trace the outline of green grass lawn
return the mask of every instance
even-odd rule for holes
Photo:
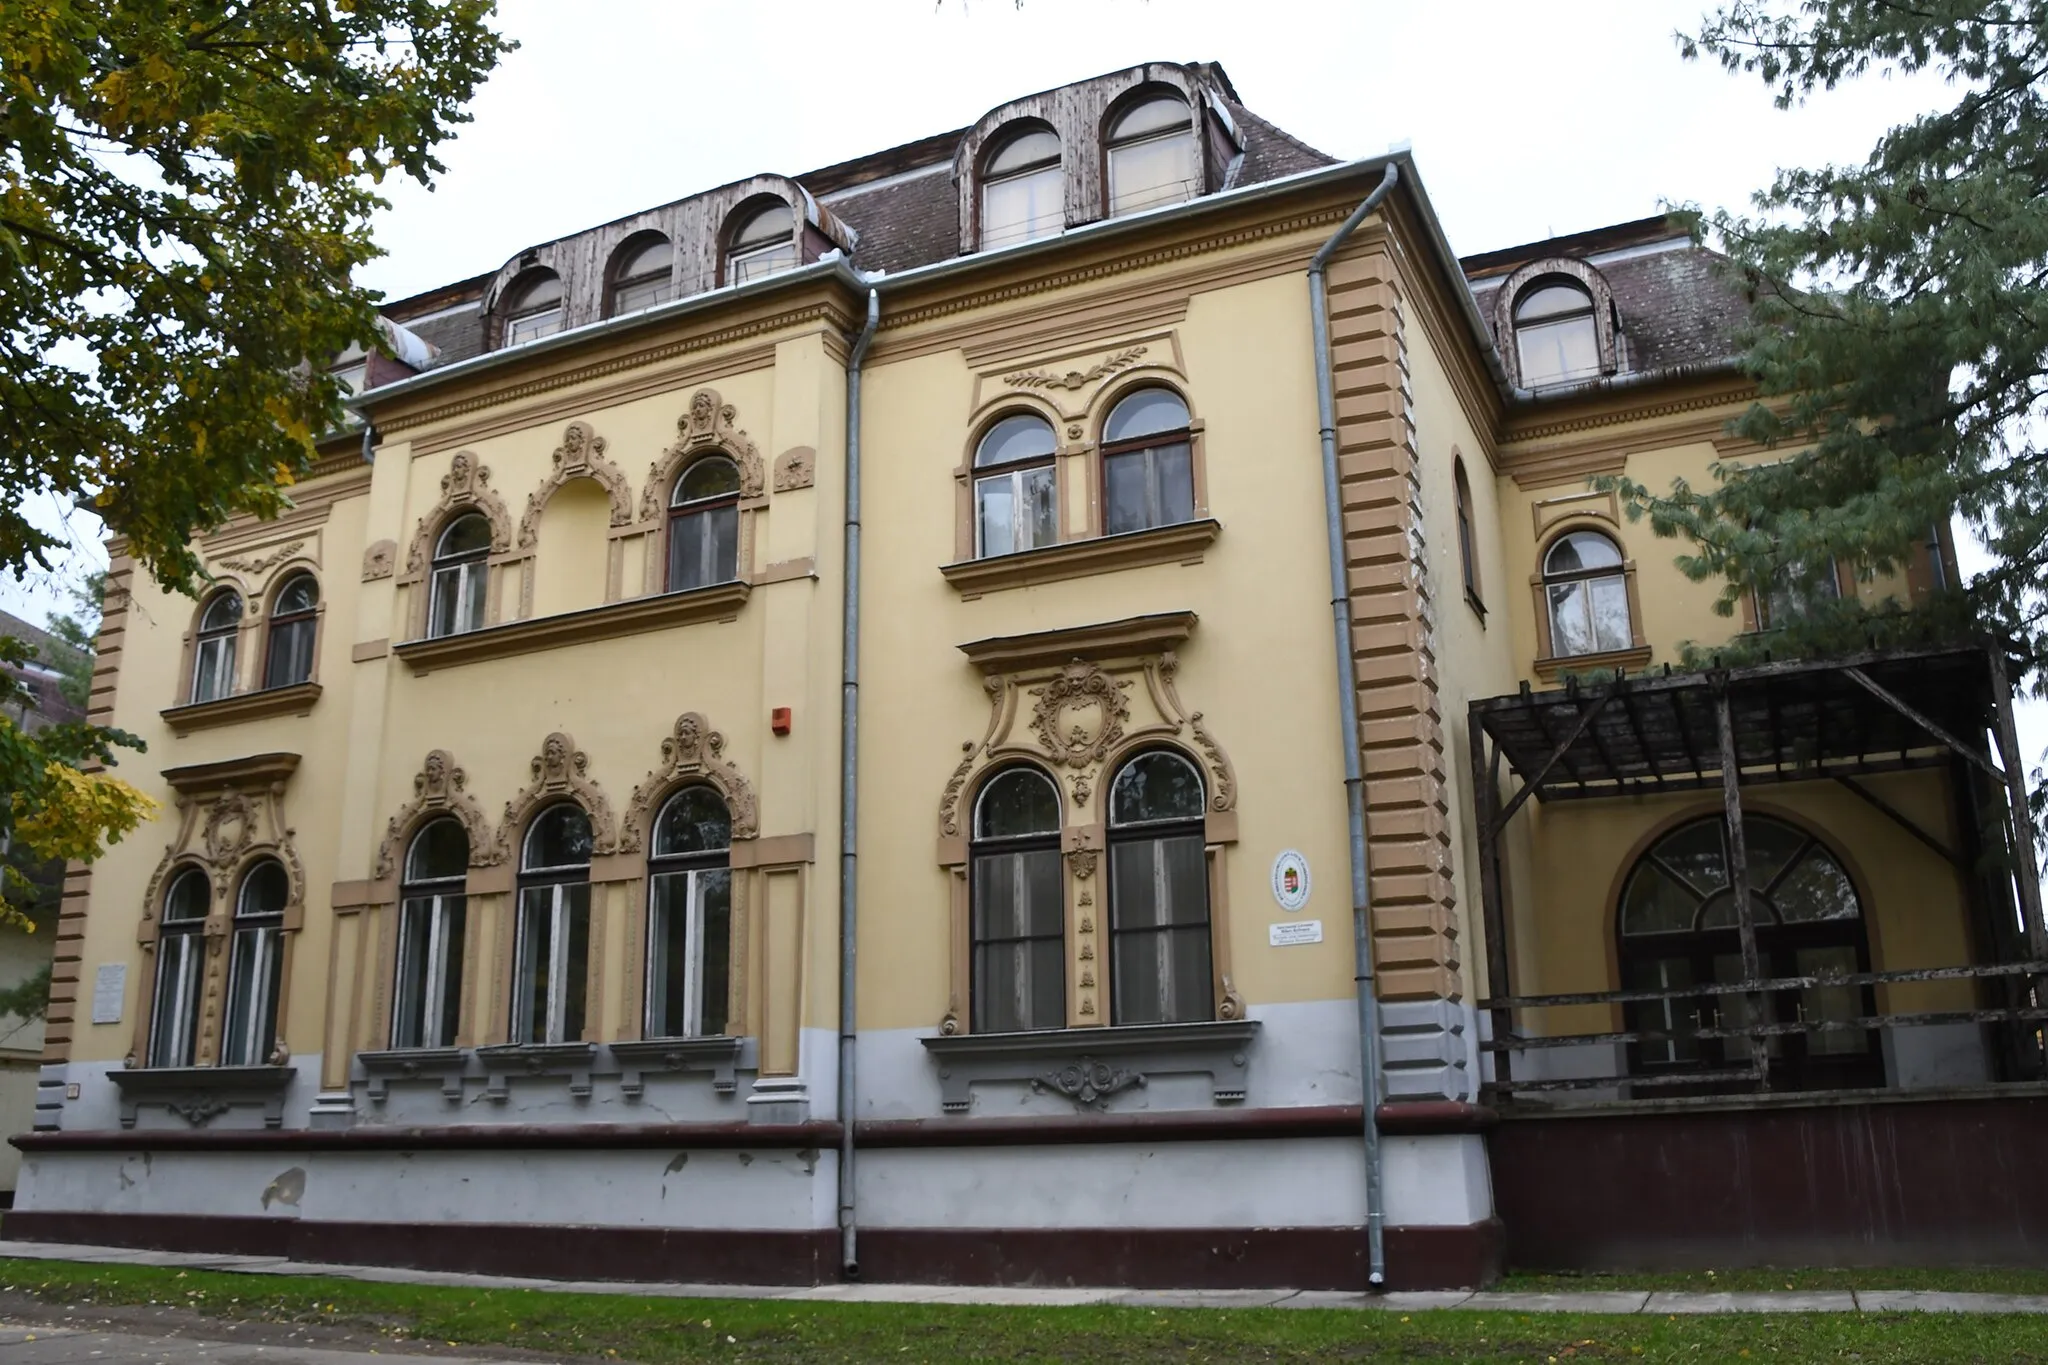
[[[1065,1365],[1185,1362],[1370,1361],[1400,1362],[1729,1361],[1821,1362],[1884,1365],[1891,1362],[2048,1362],[2048,1320],[2038,1318],[1852,1314],[1687,1317],[1268,1309],[1160,1310],[1122,1307],[1030,1308],[656,1299],[625,1296],[371,1284],[353,1281],[18,1260],[0,1262],[0,1288],[63,1306],[154,1305],[244,1321],[333,1324],[388,1342],[421,1341],[478,1351],[509,1345],[567,1356],[643,1362],[1061,1362]]]

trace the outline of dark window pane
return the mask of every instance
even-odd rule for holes
[[[207,913],[210,885],[207,875],[194,869],[179,873],[166,895],[162,919],[164,923],[203,920]]]
[[[1188,1021],[1213,1017],[1205,859],[1201,837],[1191,835],[1112,844],[1111,851],[1114,1022],[1124,1024]]]
[[[443,531],[436,549],[435,558],[443,559],[488,551],[491,541],[490,525],[485,516],[470,514],[459,518]]]
[[[233,936],[226,1024],[222,1044],[221,1063],[230,1066],[252,1066],[266,1064],[272,1051],[275,1029],[275,1009],[281,962],[280,930],[273,925],[238,930]]]
[[[700,872],[699,910],[702,922],[699,976],[700,1020],[696,1031],[703,1036],[727,1033],[731,934],[731,876],[725,868]]]
[[[316,581],[310,574],[301,574],[294,577],[278,594],[273,612],[274,616],[295,614],[314,610],[318,603],[318,593]]]
[[[1717,818],[1687,824],[1658,842],[1653,851],[1655,857],[1702,896],[1729,885],[1722,824]]]
[[[563,802],[549,808],[535,820],[526,838],[523,866],[527,869],[569,867],[588,864],[591,856],[592,838],[589,819],[583,810],[573,803]]]
[[[221,593],[210,603],[202,618],[201,631],[212,631],[229,629],[240,622],[243,605],[240,595],[232,592]]]
[[[468,835],[460,821],[450,816],[433,820],[415,835],[407,854],[405,878],[408,882],[465,876],[469,854]]]
[[[1802,1016],[1809,1022],[1847,1022],[1862,1016],[1862,988],[1851,985],[1824,985],[1803,989],[1800,993]],[[1855,948],[1844,945],[1799,949],[1795,954],[1796,973],[1801,976],[1854,975],[1861,969]],[[1869,1052],[1872,1038],[1867,1029],[1834,1029],[1817,1031],[1807,1036],[1808,1055],[1825,1056],[1857,1055]]]
[[[277,623],[272,628],[266,670],[265,687],[290,686],[307,681],[311,677],[316,623],[311,617]]]
[[[549,1041],[581,1041],[585,1030],[586,986],[588,959],[589,896],[590,888],[586,882],[562,887],[568,911],[567,942],[558,971],[564,975],[561,1028]]]
[[[1854,888],[1840,866],[1824,851],[1816,847],[1804,856],[1776,890],[1773,898],[1787,922],[1812,922],[1856,919],[1861,913]]]
[[[1119,534],[1146,529],[1149,525],[1145,451],[1138,451],[1107,457],[1104,461],[1105,495],[1104,524],[1105,534]]]
[[[1140,755],[1119,770],[1111,791],[1110,823],[1116,826],[1172,820],[1199,819],[1205,814],[1202,780],[1190,762],[1177,754],[1160,751]]]
[[[714,789],[693,785],[678,792],[665,803],[657,822],[652,852],[655,857],[722,851],[730,845],[730,819],[725,803]]]
[[[1674,1000],[1636,1002],[1629,1006],[1629,1025],[1632,1030],[1670,1033],[1698,1027],[1699,997]],[[1630,963],[1623,977],[1628,990],[1677,989],[1695,984],[1690,959],[1669,958]],[[1639,1058],[1645,1065],[1669,1065],[1698,1060],[1700,1053],[1699,1039],[1645,1040],[1637,1044]]]
[[[1159,525],[1180,524],[1192,519],[1194,508],[1191,450],[1186,443],[1154,448],[1150,453],[1157,485],[1156,505]]]
[[[690,466],[678,482],[673,500],[675,504],[740,493],[741,481],[737,466],[731,461],[721,458],[702,459]]]
[[[1596,533],[1573,533],[1559,539],[1546,554],[1545,573],[1559,575],[1606,567],[1621,567],[1623,562],[1620,552],[1613,542]]]
[[[1059,795],[1051,780],[1036,769],[1018,768],[999,774],[986,785],[976,804],[975,833],[978,838],[1010,837],[1057,832],[1060,818]]]
[[[1692,930],[1700,896],[1655,866],[1645,862],[1632,875],[1622,899],[1621,930],[1624,935],[1688,932]]]
[[[289,899],[289,880],[283,866],[275,861],[268,860],[258,863],[247,872],[242,883],[236,910],[236,918],[281,915]]]
[[[737,507],[728,505],[676,516],[671,519],[670,541],[669,586],[671,591],[681,591],[730,581],[737,575]]]

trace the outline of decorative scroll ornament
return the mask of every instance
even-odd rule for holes
[[[748,839],[758,836],[758,801],[750,783],[733,763],[724,758],[725,736],[711,728],[703,715],[688,711],[677,718],[671,735],[662,741],[662,765],[649,772],[632,793],[617,850],[626,853],[640,852],[651,833],[655,804],[682,783],[694,779],[706,782],[719,791],[727,806],[733,839]]]
[[[260,557],[223,559],[219,562],[223,567],[253,576],[260,575],[291,557],[305,546],[306,540],[301,539],[291,541]]]
[[[1034,1091],[1056,1091],[1072,1100],[1079,1109],[1102,1109],[1109,1097],[1128,1089],[1145,1087],[1147,1080],[1143,1074],[1129,1071],[1092,1058],[1084,1058],[1032,1080]]]
[[[232,1106],[228,1101],[215,1097],[199,1097],[187,1102],[173,1102],[166,1106],[170,1112],[182,1118],[193,1128],[205,1127],[212,1119],[228,1112]]]
[[[433,536],[457,511],[473,509],[485,515],[492,529],[491,549],[496,554],[510,550],[512,526],[502,499],[489,485],[490,472],[472,452],[464,450],[453,455],[449,473],[440,480],[442,496],[436,507],[420,520],[407,554],[406,568],[408,575],[424,575],[431,557]]]
[[[1130,683],[1112,678],[1097,665],[1076,660],[1044,686],[1031,689],[1031,695],[1037,699],[1031,723],[1045,752],[1057,762],[1077,769],[1101,762],[1111,747],[1122,737],[1131,712],[1124,694]]]
[[[1117,353],[1084,371],[1072,370],[1057,374],[1041,370],[1026,371],[1003,376],[1003,382],[1014,387],[1039,389],[1078,390],[1095,381],[1104,379],[1136,364],[1146,353],[1147,347],[1139,345]]]
[[[1092,877],[1097,867],[1099,856],[1098,850],[1090,848],[1078,848],[1067,853],[1066,857],[1070,870],[1076,879],[1085,880]]]
[[[388,539],[380,539],[369,546],[364,552],[361,576],[361,582],[371,582],[391,577],[395,569],[396,549],[395,541]]]
[[[590,817],[593,853],[610,854],[618,850],[616,828],[608,797],[588,775],[588,759],[568,734],[557,731],[546,736],[540,753],[530,762],[531,784],[507,802],[497,840],[499,858],[509,857],[527,817],[542,804],[565,797],[574,800]]]
[[[746,432],[737,428],[735,406],[723,403],[717,391],[706,387],[693,395],[689,408],[677,422],[679,439],[650,465],[648,481],[642,495],[640,518],[649,522],[663,515],[675,477],[700,453],[722,451],[733,458],[740,469],[740,496],[744,499],[761,497],[764,490],[764,467],[758,448]]]
[[[537,546],[539,524],[546,505],[556,491],[572,480],[588,477],[604,487],[610,502],[610,526],[623,528],[633,521],[632,500],[628,477],[606,457],[608,443],[586,423],[577,420],[566,426],[562,444],[553,451],[553,469],[529,497],[517,531],[517,545],[524,550]]]
[[[223,869],[232,864],[248,845],[253,835],[255,813],[247,796],[239,791],[224,788],[208,810],[202,833],[202,843],[207,861]]]
[[[381,881],[397,873],[403,838],[430,814],[447,813],[460,821],[468,838],[470,866],[493,866],[505,856],[492,835],[488,820],[478,803],[466,792],[466,774],[446,750],[436,749],[427,753],[421,770],[413,780],[415,797],[388,820],[386,832],[377,852],[373,876]]]
[[[774,467],[773,488],[778,493],[813,487],[815,474],[816,452],[809,446],[797,446],[777,457]]]
[[[962,758],[951,775],[943,792],[939,813],[941,835],[952,837],[960,834],[959,800],[980,745],[972,740],[962,743]]]

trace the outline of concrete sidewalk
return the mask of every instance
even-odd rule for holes
[[[1726,1292],[1619,1291],[1555,1293],[1441,1291],[1368,1294],[1333,1291],[1259,1290],[1135,1290],[1112,1288],[951,1286],[912,1284],[841,1283],[810,1287],[639,1283],[540,1279],[295,1261],[281,1258],[156,1251],[0,1240],[0,1279],[5,1279],[7,1258],[156,1266],[292,1276],[317,1275],[362,1281],[655,1297],[1046,1306],[1105,1304],[1134,1307],[1235,1308],[1253,1307],[1487,1311],[1606,1314],[1684,1314],[1862,1312],[2048,1313],[2048,1296],[1897,1290]]]

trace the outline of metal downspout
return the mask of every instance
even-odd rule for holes
[[[1325,273],[1329,260],[1398,183],[1398,164],[1389,162],[1379,184],[1313,257],[1308,271],[1331,592],[1348,825],[1350,883],[1354,925],[1355,978],[1361,1058],[1361,1081],[1370,1285],[1385,1285],[1384,1222],[1380,1136],[1376,1118],[1381,1066],[1372,958],[1369,875],[1364,785],[1358,733],[1356,684],[1340,490]]]
[[[863,360],[879,323],[879,294],[869,287],[865,324],[851,351],[847,365],[846,448],[842,644],[840,892],[840,1016],[837,1101],[841,1130],[837,1178],[842,1270],[849,1276],[858,1275],[855,1182],[855,1081],[857,908],[858,752],[857,715],[859,680],[861,539],[861,385]]]

